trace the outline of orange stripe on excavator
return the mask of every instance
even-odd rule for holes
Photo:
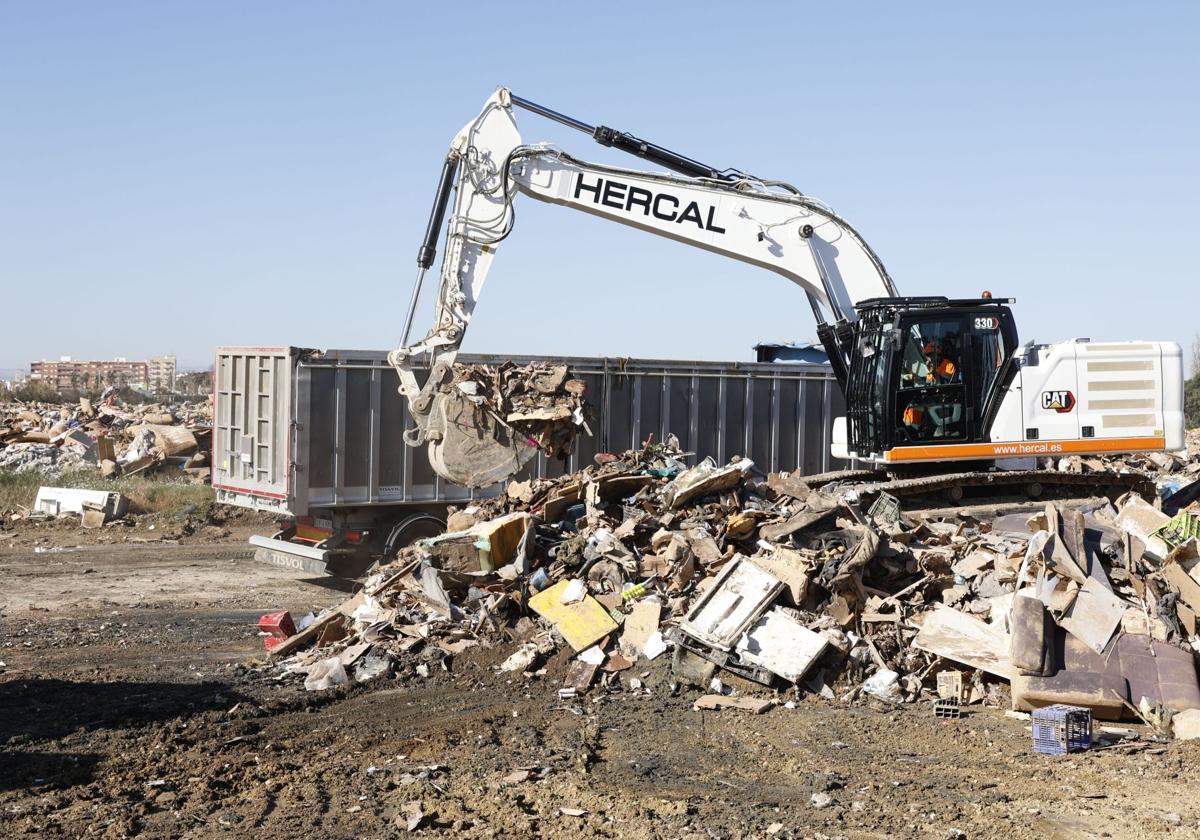
[[[1054,456],[1068,454],[1100,454],[1118,452],[1165,451],[1165,437],[1133,437],[1127,438],[1001,442],[964,444],[951,444],[895,447],[884,454],[885,462],[906,462],[990,458]]]

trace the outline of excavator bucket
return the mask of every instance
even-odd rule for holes
[[[405,442],[412,447],[427,443],[429,461],[437,474],[449,482],[471,488],[490,486],[517,474],[539,451],[553,458],[566,459],[580,430],[590,432],[587,422],[592,410],[585,400],[586,381],[570,378],[567,365],[535,362],[520,366],[508,361],[498,365],[453,363],[453,353],[435,362],[425,383],[419,387],[405,356],[392,362],[401,376],[401,392],[407,396],[416,427],[404,433]]]
[[[492,412],[455,392],[435,394],[428,425],[428,458],[435,472],[447,481],[471,488],[484,487],[506,479],[520,471],[538,452],[536,444],[498,419]]]

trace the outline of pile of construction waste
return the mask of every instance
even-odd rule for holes
[[[95,402],[83,397],[74,406],[16,402],[0,403],[0,471],[37,472],[55,477],[69,471],[93,469],[106,477],[136,474],[152,470],[172,469],[200,484],[210,481],[211,404],[207,401],[170,406],[151,404],[130,406],[112,398]]]
[[[268,639],[273,659],[317,689],[409,668],[417,674],[474,646],[502,646],[502,671],[533,674],[565,646],[573,659],[559,692],[563,698],[640,687],[639,662],[668,657],[676,684],[699,686],[698,707],[760,709],[802,691],[849,701],[915,702],[951,685],[955,703],[983,702],[1026,710],[1058,702],[1085,706],[1102,718],[1140,717],[1161,723],[1172,715],[1200,715],[1200,691],[1193,662],[1200,608],[1200,509],[1192,505],[1172,518],[1154,501],[1130,494],[1118,500],[1014,505],[1018,513],[939,507],[906,513],[896,499],[865,487],[780,473],[763,475],[746,459],[689,466],[674,440],[618,455],[600,455],[595,465],[558,479],[510,483],[504,495],[451,515],[446,534],[418,542],[375,570],[354,597],[293,633]],[[737,694],[727,685],[729,673],[747,681]]]
[[[1154,452],[1105,456],[1071,456],[1047,461],[1047,466],[1063,472],[1087,475],[1100,473],[1136,471],[1154,477],[1161,496],[1168,496],[1200,478],[1200,429],[1187,432],[1185,450],[1180,452]]]

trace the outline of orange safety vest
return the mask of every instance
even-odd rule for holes
[[[948,381],[954,377],[957,370],[955,364],[948,359],[944,358],[937,363],[935,370],[927,373],[927,381],[933,383],[938,378]]]
[[[922,424],[924,420],[924,412],[919,406],[911,405],[904,409],[903,416],[903,423],[910,426],[918,426]]]

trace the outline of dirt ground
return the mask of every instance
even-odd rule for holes
[[[242,533],[262,523],[236,522],[170,543],[115,542],[71,547],[74,530],[26,530],[0,543],[0,837],[249,837],[370,838],[440,835],[538,837],[1064,838],[1200,837],[1200,787],[1189,776],[1200,757],[1200,742],[1115,749],[1056,758],[1033,754],[1026,725],[984,708],[959,721],[937,721],[926,707],[850,706],[809,697],[762,714],[692,711],[695,689],[672,694],[666,656],[637,673],[649,692],[616,691],[591,700],[559,701],[565,656],[552,661],[541,678],[502,676],[492,668],[509,650],[476,648],[450,661],[429,660],[430,677],[418,677],[413,664],[376,682],[313,693],[268,666],[253,622],[267,609],[316,610],[342,601],[346,592],[252,560]],[[146,522],[123,536],[153,539]],[[813,794],[828,795],[829,805],[816,808]]]

